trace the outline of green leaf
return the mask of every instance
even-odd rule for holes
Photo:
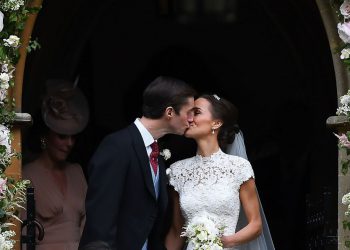
[[[350,248],[350,241],[348,240],[345,241],[345,246],[348,248]]]

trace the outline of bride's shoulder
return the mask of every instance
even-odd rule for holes
[[[184,167],[188,166],[192,164],[194,160],[194,157],[189,157],[191,158],[188,158],[177,161],[170,165],[171,170],[172,169],[175,169]]]
[[[194,160],[194,157],[190,157],[182,160],[177,161],[171,164],[169,168],[167,169],[167,173],[171,173],[169,172],[175,173],[180,171],[191,166]]]
[[[247,168],[251,168],[251,165],[249,161],[242,157],[233,155],[225,154],[226,158],[226,160],[231,164],[228,164],[232,166],[233,167],[238,167],[242,168],[243,167]]]

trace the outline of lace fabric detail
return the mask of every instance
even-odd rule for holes
[[[219,223],[225,227],[224,231],[224,235],[234,234],[240,209],[239,190],[241,185],[246,181],[254,177],[254,173],[249,161],[239,157],[226,154],[220,150],[209,157],[203,157],[199,155],[183,160],[176,162],[170,166],[167,171],[169,182],[179,194],[181,210],[186,221],[188,221],[198,214],[204,211],[211,214],[219,219]]]

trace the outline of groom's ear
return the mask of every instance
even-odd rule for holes
[[[165,115],[167,119],[169,119],[174,116],[174,111],[173,107],[169,106],[171,107],[167,107],[165,111]]]

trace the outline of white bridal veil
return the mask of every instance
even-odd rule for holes
[[[240,250],[275,250],[275,249],[270,232],[264,212],[261,203],[258,193],[258,197],[260,205],[260,212],[262,220],[262,224],[263,228],[261,235],[257,238],[245,244],[235,247],[235,249]],[[228,154],[239,156],[243,158],[247,159],[247,155],[246,153],[243,135],[241,131],[236,134],[233,144],[228,145],[226,152]],[[241,206],[239,217],[237,225],[236,230],[237,231],[247,225],[247,220],[244,211]]]

